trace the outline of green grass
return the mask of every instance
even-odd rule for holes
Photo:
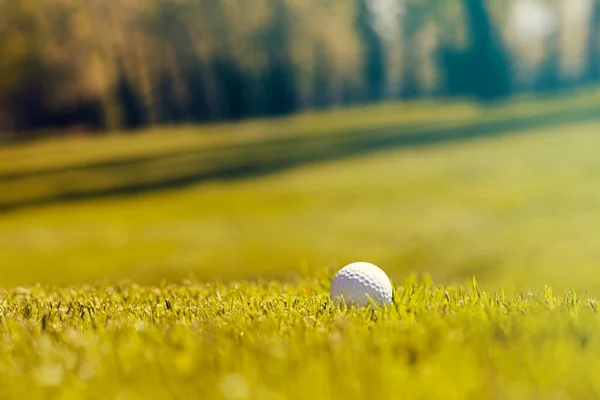
[[[567,96],[514,98],[509,102],[490,108],[473,102],[448,102],[433,100],[378,104],[323,111],[313,111],[276,119],[258,119],[234,123],[224,123],[200,126],[165,126],[134,132],[115,132],[98,136],[67,135],[63,137],[42,139],[35,142],[0,147],[0,173],[23,171],[38,171],[51,168],[80,165],[92,162],[123,160],[141,156],[152,156],[170,154],[178,151],[194,149],[198,150],[284,138],[301,138],[325,136],[343,136],[355,129],[375,130],[388,127],[407,127],[426,124],[439,126],[477,121],[550,114],[568,111],[572,112],[595,106],[600,99],[600,88],[590,88]]]
[[[410,104],[406,115],[395,105],[233,125],[196,128],[94,138],[62,139],[0,148],[0,207],[72,191],[83,192],[172,179],[243,162],[268,165],[290,157],[303,161],[294,166],[232,180],[212,179],[179,188],[18,208],[0,215],[0,331],[0,398],[115,399],[186,398],[227,399],[584,399],[600,397],[596,370],[600,365],[600,319],[596,299],[600,294],[600,229],[600,157],[600,121],[573,122],[569,116],[592,101],[584,96],[567,103],[525,101],[490,109],[466,105]],[[335,308],[328,300],[329,283],[337,268],[356,260],[375,262],[395,281],[395,304],[379,310]],[[462,130],[481,131],[512,121],[500,131],[513,134],[395,148],[398,137],[424,134],[450,136]],[[357,142],[362,153],[327,157],[341,147],[349,151]],[[372,153],[369,139],[391,145]],[[531,115],[535,121],[515,129],[514,122]]]
[[[131,285],[17,289],[0,292],[0,398],[115,399],[346,399],[588,399],[600,396],[597,370],[600,365],[600,319],[597,302],[574,292],[555,294],[548,288],[515,296],[485,292],[475,284],[456,287],[435,286],[430,280],[405,279],[397,285],[394,303],[388,308],[377,310],[337,307],[330,303],[327,293],[329,278],[301,279],[291,284],[267,282],[220,284],[192,283],[146,287]]]
[[[202,127],[162,127],[131,134],[120,132],[102,136],[66,137],[0,148],[0,211],[34,204],[125,192],[221,179],[228,177],[278,171],[289,167],[320,161],[355,156],[383,148],[404,145],[425,145],[434,141],[454,140],[467,136],[501,134],[536,126],[549,127],[579,120],[597,119],[597,105],[600,100],[600,91],[592,89],[567,96],[548,98],[521,98],[492,108],[468,102],[447,103],[432,101],[409,103],[392,103],[360,108],[308,113],[274,120],[256,120],[233,124],[219,124]]]
[[[525,131],[521,134],[412,149],[394,149],[350,159],[318,163],[259,178],[208,183],[179,190],[23,209],[0,216],[0,252],[3,266],[0,283],[6,286],[41,283],[62,284],[128,277],[139,283],[155,283],[161,280],[194,277],[198,279],[289,278],[304,270],[313,271],[325,267],[336,268],[355,260],[371,261],[383,267],[396,280],[410,273],[429,272],[437,281],[450,283],[476,275],[488,290],[516,290],[552,285],[556,290],[585,289],[593,295],[600,295],[600,276],[596,273],[600,260],[599,233],[596,221],[600,220],[600,190],[597,184],[600,172],[598,122]]]

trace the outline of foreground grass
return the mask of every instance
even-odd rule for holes
[[[276,174],[226,182],[214,181],[184,189],[13,210],[0,216],[0,287],[21,287],[0,290],[0,398],[69,398],[351,399],[356,398],[467,399],[580,399],[600,397],[600,386],[594,372],[600,365],[600,324],[595,297],[600,295],[599,263],[600,175],[600,122],[570,123],[552,127],[511,129],[511,136],[393,150],[280,171]],[[542,117],[562,103],[519,105],[484,111],[466,107],[416,108],[410,116],[397,117],[395,107],[362,113],[351,123],[346,112],[309,116],[289,134],[302,136],[314,126],[314,137],[339,135],[342,141],[302,141],[302,146],[264,147],[266,138],[284,128],[285,121],[264,127],[242,123],[250,136],[222,136],[218,129],[202,139],[183,129],[169,142],[163,134],[146,133],[136,139],[121,136],[10,147],[0,151],[0,202],[19,202],[56,192],[128,184],[120,179],[166,179],[213,166],[192,155],[200,148],[212,151],[235,141],[260,143],[250,161],[293,158],[304,152],[326,152],[347,141],[349,125],[391,128],[387,133],[378,130],[373,136],[402,135],[392,129],[407,121],[418,125],[435,114],[441,127],[460,130],[475,121],[539,112]],[[382,310],[339,309],[328,302],[327,289],[334,269],[357,259],[381,265],[398,284],[393,307]],[[419,278],[404,279],[410,272],[431,274],[443,287]],[[135,165],[119,162],[150,155],[151,159]],[[463,283],[475,274],[488,294],[476,285]],[[237,161],[241,153],[232,154],[218,162]],[[137,284],[114,284],[125,276]],[[190,279],[182,285],[157,283]],[[176,151],[189,149],[193,152],[180,157]],[[161,150],[172,155],[155,160]],[[100,162],[89,168],[80,163]]]
[[[129,284],[110,286],[76,286],[60,289],[36,287],[0,291],[0,398],[49,398],[148,399],[153,398],[262,399],[430,399],[588,399],[600,396],[600,383],[595,375],[600,363],[600,319],[597,302],[574,292],[558,294],[549,289],[506,297],[503,292],[487,293],[475,284],[455,287],[437,287],[429,280],[407,279],[397,283],[394,305],[383,310],[345,309],[331,305],[327,294],[330,270],[320,279],[306,279],[289,284],[256,282],[140,286]]]

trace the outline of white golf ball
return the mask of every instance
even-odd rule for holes
[[[334,277],[330,289],[331,299],[340,304],[342,298],[347,305],[354,304],[362,307],[370,303],[369,296],[380,306],[384,304],[389,305],[392,301],[393,294],[391,281],[384,271],[375,265],[367,262],[356,262],[343,267]]]

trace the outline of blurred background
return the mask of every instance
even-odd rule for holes
[[[125,0],[110,2],[96,0],[0,0],[0,285],[83,282],[100,279],[131,279],[142,282],[189,278],[209,279],[284,278],[332,270],[357,259],[378,263],[397,280],[409,273],[429,274],[439,283],[460,281],[476,275],[483,287],[520,290],[545,284],[600,292],[598,232],[600,161],[596,161],[600,110],[600,1],[590,0]]]
[[[600,8],[593,0],[499,0],[477,1],[389,0],[303,1],[281,0],[224,1],[192,0],[127,0],[123,2],[50,0],[43,3],[32,0],[3,0],[0,4],[0,49],[1,129],[20,139],[42,134],[25,131],[56,128],[87,132],[183,122],[207,122],[287,114],[308,109],[319,109],[391,99],[473,96],[481,100],[498,99],[512,94],[570,89],[594,82],[600,73],[598,36]]]

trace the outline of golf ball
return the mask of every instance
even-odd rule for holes
[[[392,301],[392,285],[390,280],[384,271],[377,266],[373,264],[365,262],[357,262],[347,265],[337,272],[332,281],[330,291],[331,299],[340,304],[342,297],[347,305],[354,304],[362,307],[370,303],[369,297],[380,306],[384,304],[389,305]]]

